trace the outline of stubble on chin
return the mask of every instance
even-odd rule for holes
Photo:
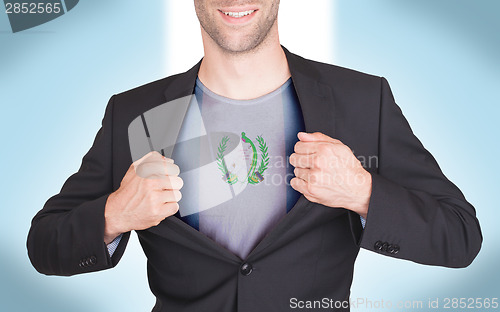
[[[256,24],[254,28],[245,36],[235,40],[230,38],[230,36],[223,34],[217,25],[215,16],[210,16],[206,8],[201,1],[197,6],[196,10],[202,29],[212,40],[219,49],[223,52],[230,55],[245,54],[258,51],[265,43],[271,32],[272,27],[276,24],[279,2],[275,3],[272,8],[271,13],[262,21]]]

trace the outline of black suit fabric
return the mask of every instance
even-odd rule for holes
[[[410,260],[418,263],[451,267],[464,267],[470,264],[480,249],[482,238],[474,207],[468,203],[458,188],[444,176],[435,160],[414,135],[396,103],[386,79],[335,66],[304,59],[284,49],[301,107],[307,132],[320,132],[338,139],[351,148],[372,175],[372,192],[366,226],[363,230],[359,216],[343,208],[333,208],[310,202],[302,195],[291,210],[256,247],[246,259],[241,259],[174,216],[167,218],[157,226],[137,233],[148,260],[147,268],[150,287],[157,299],[154,311],[290,311],[290,298],[301,300],[319,300],[325,298],[341,301],[349,299],[354,263],[360,247],[393,257]],[[114,255],[110,258],[103,240],[104,230],[104,208],[109,194],[118,189],[121,181],[132,161],[128,138],[128,126],[135,118],[154,107],[193,93],[200,62],[185,73],[169,77],[113,96],[107,105],[101,128],[77,172],[67,179],[58,195],[52,196],[33,219],[27,242],[28,252],[33,265],[39,272],[50,275],[71,275],[107,269],[116,266],[124,252],[130,233],[125,233]]]

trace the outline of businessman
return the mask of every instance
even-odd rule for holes
[[[424,264],[457,267],[467,267],[479,252],[482,237],[475,211],[457,187],[444,176],[435,160],[414,135],[394,100],[387,81],[383,78],[301,58],[280,45],[277,23],[279,0],[231,1],[194,0],[196,11],[200,23],[204,49],[204,58],[188,71],[113,96],[108,103],[101,127],[79,170],[66,181],[60,193],[50,198],[33,220],[27,243],[29,257],[37,271],[50,275],[72,275],[112,268],[120,261],[132,230],[136,231],[147,258],[150,287],[157,300],[152,311],[293,311],[295,302],[329,302],[328,306],[314,306],[321,310],[347,310],[354,263],[360,247],[385,255]],[[176,108],[176,101],[187,96],[197,100],[181,114],[174,151],[166,157],[162,146],[155,146],[148,113],[160,107]],[[188,145],[201,120],[216,167],[207,174],[190,175],[192,151]],[[142,121],[144,135],[154,149],[135,158],[130,133],[135,121]],[[171,116],[154,115],[167,126]],[[216,187],[229,192],[227,198],[212,190]],[[199,209],[208,202],[216,202],[207,209]],[[362,160],[377,159],[375,164]]]

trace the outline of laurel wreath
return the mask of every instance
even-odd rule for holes
[[[224,160],[224,151],[226,150],[227,146],[227,142],[229,141],[229,137],[228,136],[224,136],[226,137],[223,137],[220,143],[219,142],[217,157],[217,164],[219,168],[222,172],[224,176],[227,176],[228,172],[226,164]]]
[[[264,171],[268,168],[269,161],[268,150],[267,144],[261,135],[257,136],[257,140],[259,144],[259,149],[261,153],[261,161],[258,168],[258,172],[263,175]]]
[[[227,147],[227,143],[229,140],[229,136],[224,136],[219,144],[218,148],[217,159],[217,163],[218,167],[222,173],[224,178],[226,179],[228,183],[233,184],[235,183],[237,179],[235,180],[230,179],[231,174],[227,168],[224,158],[224,153]],[[257,136],[257,140],[259,144],[259,148],[261,155],[261,161],[257,170],[261,175],[268,169],[269,161],[268,148],[267,144],[261,135]]]

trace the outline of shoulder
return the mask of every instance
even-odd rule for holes
[[[116,116],[122,120],[128,121],[153,108],[173,100],[187,96],[193,93],[195,80],[200,62],[184,73],[172,75],[162,79],[154,81],[114,95],[112,102],[116,112]]]
[[[114,124],[120,127],[127,126],[140,115],[154,108],[173,100],[172,98],[167,98],[167,90],[174,90],[177,92],[169,92],[177,94],[181,97],[189,94],[181,94],[178,92],[188,92],[189,84],[184,82],[182,87],[179,86],[179,78],[186,73],[181,73],[157,80],[114,95],[113,96],[108,104],[107,109],[112,113]]]
[[[164,99],[164,93],[168,86],[181,74],[177,74],[171,76],[147,83],[126,91],[116,94],[115,95],[115,99],[119,101],[121,100],[125,100],[129,101],[151,99],[151,100],[158,99]]]
[[[309,76],[314,77],[314,79],[324,84],[330,85],[335,87],[339,87],[359,90],[360,89],[373,88],[380,89],[382,77],[377,75],[371,74],[340,66],[317,61],[305,58],[295,54],[291,54],[291,61],[299,71]]]

